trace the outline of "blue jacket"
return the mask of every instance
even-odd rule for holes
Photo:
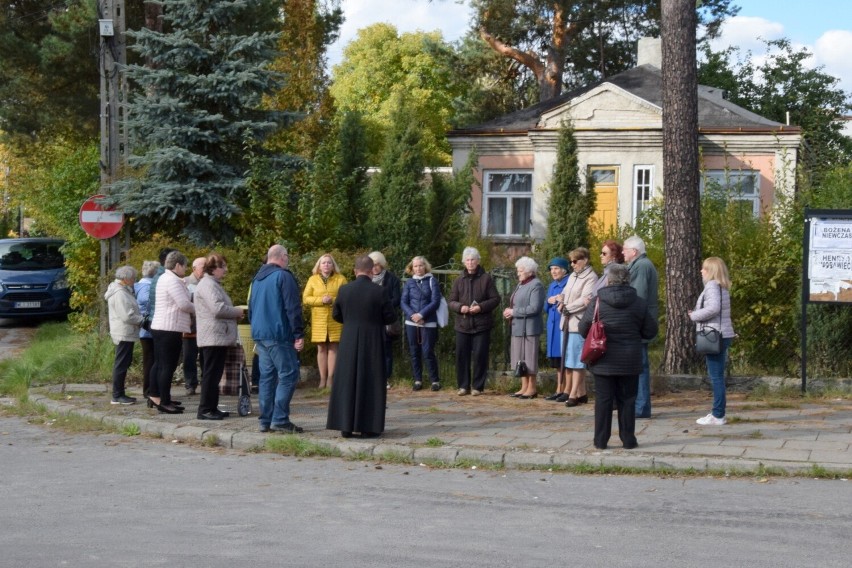
[[[414,277],[405,282],[402,293],[401,305],[406,321],[411,321],[411,317],[418,312],[423,317],[426,324],[437,323],[437,311],[442,295],[440,285],[429,273],[421,279]]]
[[[265,341],[292,342],[304,337],[304,328],[302,316],[301,291],[298,283],[290,271],[270,263],[261,267],[252,282],[249,306],[252,339],[256,341]]]
[[[560,325],[561,315],[557,308],[557,304],[551,304],[547,303],[547,298],[556,295],[561,295],[569,279],[568,273],[560,280],[551,282],[548,288],[545,298],[545,306],[547,319],[546,330],[546,356],[552,358],[559,358],[562,356],[561,349],[561,339],[562,335]]]

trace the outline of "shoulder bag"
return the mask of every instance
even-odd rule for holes
[[[599,316],[599,299],[596,299],[595,309],[592,323],[583,345],[580,358],[583,363],[588,365],[595,362],[606,353],[606,337],[604,325]]]
[[[706,355],[711,354],[715,355],[721,353],[721,331],[705,325],[702,323],[696,334],[695,348],[697,353]],[[722,319],[721,312],[721,296],[720,298],[719,326],[721,330]],[[704,301],[702,296],[701,307],[703,309]]]

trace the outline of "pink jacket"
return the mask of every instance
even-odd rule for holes
[[[154,316],[150,327],[155,330],[190,333],[191,329],[191,320],[190,315],[195,312],[187,287],[184,281],[171,270],[166,270],[160,277],[157,282]]]

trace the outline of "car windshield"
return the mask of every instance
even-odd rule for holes
[[[62,268],[64,264],[64,257],[60,251],[63,241],[43,241],[41,242],[0,242],[0,269],[18,271],[40,270]]]

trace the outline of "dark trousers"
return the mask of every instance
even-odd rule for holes
[[[170,391],[172,378],[179,362],[182,344],[182,332],[177,332],[157,330],[151,330],[154,342],[155,366],[155,371],[149,388],[151,396],[160,398],[163,405],[172,403]]]
[[[140,342],[142,353],[142,363],[143,383],[142,381],[143,396],[148,398],[149,394],[152,371],[154,360],[154,355],[153,338],[141,338]]]
[[[132,363],[133,357],[134,342],[126,341],[121,341],[115,347],[115,354],[114,365],[112,375],[112,396],[114,399],[125,395],[125,382],[128,369]]]
[[[383,364],[384,379],[388,382],[392,375],[393,367],[393,352],[392,339],[385,335],[384,345]]]
[[[196,337],[184,337],[182,341],[184,386],[189,389],[198,387],[198,367],[199,349],[197,345]]]
[[[471,389],[471,362],[473,363],[472,388],[479,391],[484,391],[487,377],[488,360],[490,341],[490,329],[474,334],[456,332],[456,369],[458,388],[467,390]]]
[[[413,326],[405,325],[406,335],[409,344],[414,382],[422,382],[423,370],[422,372],[423,360],[425,358],[426,365],[431,382],[435,383],[439,382],[439,376],[437,358],[435,352],[435,345],[437,341],[438,331],[438,327],[427,327]]]
[[[601,375],[595,374],[595,420],[594,443],[595,447],[602,449],[606,448],[611,434],[613,399],[617,408],[619,429],[619,436],[624,447],[635,447],[637,443],[635,435],[635,422],[636,418],[635,405],[638,388],[639,375]]]
[[[198,411],[198,415],[206,413],[214,412],[218,409],[219,393],[219,383],[223,375],[228,347],[224,346],[209,346],[200,348],[202,356],[202,371],[201,388]]]

